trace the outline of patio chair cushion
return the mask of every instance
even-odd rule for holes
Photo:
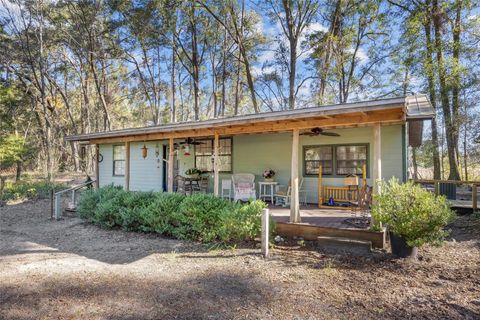
[[[253,185],[252,183],[244,182],[240,182],[236,184],[236,189],[241,192],[248,192],[252,190]]]

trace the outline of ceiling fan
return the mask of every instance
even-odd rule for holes
[[[310,131],[302,133],[299,135],[317,136],[322,135],[327,136],[331,136],[336,137],[341,136],[337,133],[333,132],[325,132],[322,128],[316,127],[314,129],[313,127]]]
[[[205,142],[196,141],[193,139],[189,137],[185,139],[185,141],[178,143],[181,145],[198,145],[205,144]]]

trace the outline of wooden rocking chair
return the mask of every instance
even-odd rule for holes
[[[368,219],[368,216],[372,202],[372,187],[368,186],[364,186],[366,187],[358,189],[357,197],[356,201],[349,201],[351,209],[352,215],[354,217],[358,217],[358,213],[361,218]]]

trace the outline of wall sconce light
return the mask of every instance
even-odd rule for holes
[[[160,152],[160,148],[158,142],[155,147],[155,154],[156,158],[159,158]]]
[[[148,153],[148,149],[145,144],[145,142],[142,148],[141,147],[142,151],[142,157],[145,159],[147,157]]]

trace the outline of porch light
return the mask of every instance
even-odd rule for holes
[[[144,144],[142,148],[141,147],[142,153],[142,157],[145,159],[147,157],[148,153],[148,149],[145,144]]]
[[[190,148],[188,144],[185,144],[184,147],[184,154],[185,156],[189,156],[190,154]]]

